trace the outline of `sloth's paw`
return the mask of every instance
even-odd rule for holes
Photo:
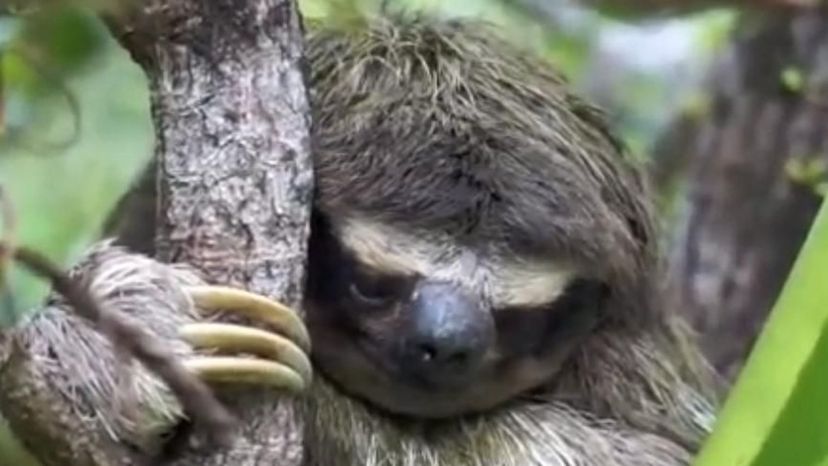
[[[308,355],[310,350],[310,338],[303,322],[293,309],[260,295],[233,288],[216,286],[192,286],[185,289],[201,312],[223,311],[238,314],[257,324],[263,325],[267,330],[251,326],[227,323],[209,322],[183,324],[179,330],[181,337],[195,348],[197,354],[186,358],[184,362],[189,369],[210,384],[246,384],[270,387],[298,394],[309,386],[312,376],[312,370]]]

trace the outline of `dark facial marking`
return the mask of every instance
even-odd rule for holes
[[[314,214],[311,223],[311,234],[309,248],[309,265],[307,291],[308,298],[318,304],[315,308],[327,314],[326,319],[347,325],[350,329],[359,325],[359,320],[366,317],[367,313],[387,311],[410,296],[417,277],[391,274],[375,270],[359,262],[336,240],[328,223],[320,214]]]
[[[497,309],[494,313],[500,351],[507,357],[539,356],[548,351],[554,351],[557,345],[572,338],[589,332],[599,320],[609,293],[607,286],[598,281],[579,279],[571,283],[566,290],[554,303],[530,308],[518,307]]]
[[[572,282],[554,303],[539,306],[502,308],[492,311],[481,296],[463,286],[431,277],[394,274],[365,265],[340,242],[322,215],[315,214],[311,223],[310,263],[306,296],[309,328],[317,342],[312,358],[343,390],[391,412],[436,418],[484,409],[538,386],[551,378],[600,320],[608,294],[608,287],[598,281],[582,279]]]

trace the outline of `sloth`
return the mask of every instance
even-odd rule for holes
[[[661,290],[657,227],[642,169],[609,128],[601,111],[577,96],[553,66],[500,38],[489,26],[471,21],[385,16],[354,29],[320,24],[310,30],[306,48],[313,115],[312,146],[316,176],[303,319],[282,304],[241,290],[206,284],[184,264],[163,264],[153,260],[154,167],[120,203],[106,230],[116,239],[98,243],[73,271],[107,304],[135,316],[184,356],[189,368],[214,384],[256,384],[300,394],[305,422],[305,463],[309,466],[566,466],[671,466],[688,464],[713,423],[716,399],[708,369],[678,317],[669,313]],[[119,410],[110,401],[117,389],[110,355],[90,354],[87,342],[102,338],[57,298],[15,330],[29,351],[45,360],[58,388],[121,441],[145,448],[160,441],[158,433],[181,420],[182,412],[161,382],[136,367],[132,383],[141,409]],[[208,319],[213,310],[233,312],[266,325],[268,330]]]

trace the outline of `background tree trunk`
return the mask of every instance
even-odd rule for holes
[[[148,2],[128,17],[112,20],[113,31],[145,71],[150,83],[152,112],[156,133],[161,206],[157,215],[156,258],[165,261],[186,263],[199,268],[212,283],[238,286],[273,298],[299,309],[303,289],[313,180],[309,143],[309,105],[302,72],[303,44],[301,20],[297,5],[291,0],[160,0]],[[234,393],[223,398],[242,421],[241,435],[230,450],[200,457],[190,451],[177,465],[293,465],[301,463],[302,429],[291,402],[269,392]]]
[[[719,371],[732,380],[738,373],[787,276],[822,199],[815,187],[826,179],[824,168],[828,155],[828,7],[762,15],[743,15],[730,44],[715,65],[710,77],[710,103],[708,113],[694,124],[681,117],[673,136],[686,140],[688,128],[693,131],[692,145],[674,144],[668,138],[661,147],[674,151],[689,150],[674,156],[685,159],[689,176],[686,200],[680,211],[680,220],[672,248],[672,280],[676,287],[678,302],[701,334],[703,348]]]

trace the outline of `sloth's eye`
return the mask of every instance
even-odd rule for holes
[[[398,277],[380,276],[362,273],[357,273],[352,278],[349,288],[350,295],[359,302],[363,303],[370,306],[378,306],[387,305],[393,300],[402,298],[405,288],[404,279]]]
[[[392,297],[390,291],[383,289],[379,281],[375,280],[358,279],[351,282],[350,291],[353,297],[360,301],[373,306],[379,306],[387,303]]]
[[[359,301],[374,306],[379,306],[388,302],[389,298],[388,296],[381,292],[383,291],[372,288],[365,288],[361,285],[353,281],[350,286],[350,294]]]

